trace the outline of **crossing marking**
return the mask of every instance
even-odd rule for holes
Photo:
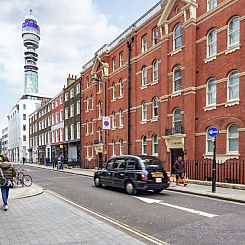
[[[189,208],[179,206],[172,204],[167,203],[161,200],[152,199],[148,198],[133,196],[133,197],[149,204],[154,204],[154,203],[166,206],[177,209],[188,212],[202,216],[206,217],[211,218],[218,216],[218,215],[205,212],[197,210],[196,210]]]

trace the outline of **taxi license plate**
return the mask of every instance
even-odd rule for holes
[[[158,178],[159,177],[163,177],[163,173],[154,173],[153,172],[152,177]]]
[[[162,178],[157,178],[155,179],[156,183],[161,183],[162,182]]]

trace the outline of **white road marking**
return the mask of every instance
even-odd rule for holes
[[[85,211],[94,215],[107,221],[136,235],[144,239],[149,241],[154,244],[161,245],[169,245],[169,243],[164,242],[143,232],[131,227],[128,225],[120,222],[116,220],[101,214],[91,210],[79,205],[76,203],[72,201],[57,193],[50,190],[44,190],[47,192],[73,205]]]
[[[158,204],[174,208],[188,212],[203,216],[210,218],[212,218],[218,216],[218,215],[213,214],[197,210],[196,210],[189,208],[179,206],[167,203],[161,200],[159,200],[153,199],[140,197],[134,196],[133,197],[149,204],[157,203]]]

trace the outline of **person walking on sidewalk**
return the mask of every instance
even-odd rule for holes
[[[7,179],[7,183],[3,186],[1,188],[2,198],[4,206],[3,207],[6,212],[8,209],[8,202],[9,190],[10,186],[9,185],[9,181],[12,181],[15,176],[16,176],[16,172],[14,167],[9,163],[8,158],[4,157],[2,161],[0,161],[0,167],[2,171],[3,175],[3,177]]]
[[[23,155],[22,161],[23,159],[23,166],[24,164],[26,159]]]
[[[182,183],[184,182],[184,161],[183,161],[181,156],[179,156],[177,160],[175,162],[173,166],[174,171],[175,169],[176,177],[176,185],[179,185],[180,181],[180,178]]]

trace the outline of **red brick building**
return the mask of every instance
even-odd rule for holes
[[[164,0],[157,4],[116,39],[96,52],[96,56],[84,66],[81,73],[82,83],[82,112],[81,153],[82,159],[88,159],[91,163],[91,167],[96,166],[92,160],[108,158],[113,155],[126,154],[144,154],[157,155],[162,161],[166,161],[169,170],[172,163],[178,155],[184,155],[185,159],[203,159],[212,157],[213,143],[207,132],[210,127],[215,126],[220,130],[217,139],[217,158],[221,160],[234,159],[240,159],[245,157],[245,63],[245,54],[244,50],[245,40],[245,0]],[[102,129],[102,116],[110,116],[111,130]],[[128,60],[128,53],[131,52],[130,66]],[[130,121],[128,119],[130,110]],[[130,91],[128,85],[130,81]]]

